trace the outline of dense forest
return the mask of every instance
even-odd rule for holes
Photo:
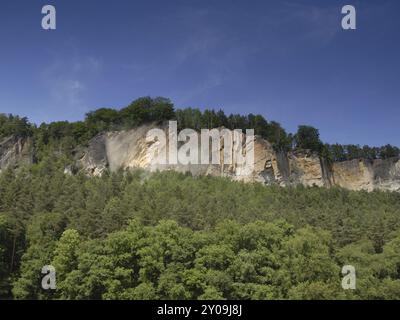
[[[143,171],[119,172],[90,179],[82,175],[64,175],[57,163],[24,168],[18,172],[7,170],[0,175],[0,292],[1,298],[29,299],[376,299],[396,299],[400,297],[400,194],[384,192],[353,192],[340,189],[308,188],[303,187],[289,188],[234,182],[222,178],[190,176],[172,172],[150,174]],[[52,264],[57,272],[57,291],[41,290],[41,267]],[[341,286],[341,267],[348,264],[353,265],[357,273],[357,290],[343,290]]]
[[[33,138],[36,158],[34,164],[3,170],[0,174],[0,299],[400,299],[400,193],[382,192],[356,192],[335,188],[265,186],[258,183],[233,182],[225,178],[197,177],[171,172],[149,173],[141,170],[107,173],[100,177],[88,177],[80,173],[74,175],[64,174],[65,165],[69,163],[77,146],[84,145],[99,132],[132,128],[143,123],[177,119],[180,128],[210,128],[222,126],[229,128],[255,128],[257,133],[272,142],[278,150],[310,149],[334,160],[344,160],[358,157],[385,158],[399,155],[399,150],[391,146],[376,148],[322,144],[318,130],[309,126],[301,126],[295,134],[288,134],[278,123],[266,120],[260,115],[226,115],[221,111],[190,109],[176,110],[169,100],[162,98],[140,98],[122,110],[100,109],[88,114],[83,122],[57,122],[36,126],[29,123],[28,119],[10,115],[0,115],[0,138],[15,135]],[[43,290],[41,286],[41,268],[46,265],[55,266],[57,278],[57,290]],[[356,267],[357,290],[343,290],[341,269],[345,264]]]

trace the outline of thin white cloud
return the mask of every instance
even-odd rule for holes
[[[340,27],[341,15],[341,6],[326,6],[326,2],[323,6],[309,5],[290,2],[284,2],[284,10],[286,11],[285,18],[280,20],[279,23],[284,23],[301,26],[304,28],[304,32],[300,36],[300,40],[307,40],[314,41],[318,43],[329,43],[341,29]]]
[[[215,73],[209,75],[204,81],[192,87],[185,90],[178,91],[169,93],[173,97],[177,97],[173,100],[179,105],[182,106],[188,103],[197,97],[205,93],[222,85],[223,83],[223,77],[219,74]]]
[[[54,58],[52,62],[45,67],[40,77],[48,97],[47,101],[52,105],[54,109],[58,109],[63,108],[68,110],[71,117],[89,109],[85,99],[85,94],[90,87],[91,79],[96,76],[102,71],[103,65],[102,61],[98,58],[89,56],[81,57],[75,49],[71,58],[66,59],[62,59],[58,57]]]

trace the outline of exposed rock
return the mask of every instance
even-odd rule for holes
[[[356,160],[334,163],[329,165],[326,160],[320,158],[317,154],[308,151],[287,153],[274,151],[271,144],[267,141],[259,137],[255,137],[254,144],[254,168],[250,173],[245,166],[235,163],[228,165],[222,164],[223,155],[222,150],[223,145],[221,141],[221,164],[197,165],[184,165],[178,164],[174,165],[158,164],[155,160],[160,152],[168,152],[168,142],[164,149],[160,148],[160,141],[146,141],[146,134],[153,127],[149,125],[126,131],[105,133],[94,138],[77,162],[80,169],[91,175],[100,175],[107,170],[114,171],[120,169],[142,168],[150,171],[163,170],[174,170],[180,172],[189,172],[193,175],[202,175],[223,176],[242,181],[256,181],[268,184],[276,184],[284,186],[300,184],[307,186],[316,186],[323,187],[338,186],[352,190],[365,190],[370,191],[377,189],[395,191],[400,191],[400,159],[393,159],[369,161],[365,160]]]
[[[317,186],[321,187],[326,185],[323,174],[322,169],[320,158],[316,154],[304,152],[302,153],[293,153],[289,154],[289,158],[290,178],[291,182],[295,183],[299,183],[308,186]]]
[[[356,159],[355,160],[340,162],[333,164],[333,173],[335,185],[338,185],[351,190],[364,190],[371,191],[374,189],[373,178],[373,173],[372,166],[365,161]]]
[[[0,140],[0,172],[9,167],[14,168],[19,165],[24,164],[33,164],[33,156],[31,138],[23,138],[14,136],[10,136]]]
[[[374,174],[374,184],[379,187],[379,189],[392,191],[396,191],[400,192],[400,158],[392,158],[385,160],[375,160],[372,165]]]
[[[400,191],[400,159],[395,158],[385,160],[379,159],[371,161],[371,160],[358,159],[350,161],[339,162],[333,164],[333,170],[334,184],[351,190],[362,190],[371,191],[375,189],[394,191]]]
[[[102,134],[95,137],[91,140],[87,149],[82,151],[78,155],[78,165],[83,165],[83,168],[86,173],[93,176],[99,176],[103,174],[107,170],[109,165],[107,156],[106,143],[107,134]]]
[[[352,190],[383,190],[400,192],[400,158],[370,160],[359,159],[328,164],[326,160],[321,158],[316,154],[308,151],[296,152],[276,152],[270,143],[257,135],[254,139],[254,149],[248,149],[247,152],[254,152],[254,167],[250,170],[246,165],[235,162],[229,165],[223,164],[223,155],[224,142],[221,138],[220,159],[220,164],[191,164],[187,165],[177,164],[160,164],[156,161],[160,155],[164,153],[168,154],[168,134],[166,134],[167,142],[163,148],[161,141],[155,140],[147,141],[146,136],[149,130],[153,129],[155,125],[145,125],[128,131],[109,132],[98,135],[91,140],[86,148],[82,148],[76,154],[76,164],[65,168],[64,174],[74,174],[80,170],[91,176],[99,176],[109,170],[141,168],[151,171],[161,170],[172,170],[184,173],[189,172],[194,176],[205,175],[228,177],[234,180],[249,182],[256,181],[269,185],[274,184],[285,186],[301,184],[307,186],[315,186],[324,187],[337,186]],[[0,140],[0,172],[8,167],[15,168],[22,164],[32,164],[34,159],[33,144],[31,138],[25,138],[10,136]],[[247,146],[245,139],[243,139],[243,157]],[[161,129],[167,132],[167,126]]]

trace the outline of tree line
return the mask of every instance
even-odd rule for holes
[[[21,136],[33,136],[39,159],[49,150],[55,150],[70,156],[78,145],[84,145],[96,135],[104,131],[123,130],[130,129],[146,123],[161,123],[168,120],[177,120],[179,129],[187,128],[200,129],[224,127],[231,129],[254,129],[256,134],[268,140],[277,151],[310,150],[331,161],[343,161],[361,158],[370,159],[384,159],[400,156],[400,148],[388,144],[381,147],[375,147],[354,145],[324,144],[320,139],[319,130],[311,126],[300,125],[295,134],[287,133],[281,125],[274,121],[268,121],[261,115],[250,114],[246,115],[234,114],[227,115],[221,110],[217,111],[210,109],[201,110],[196,108],[175,109],[173,103],[168,99],[160,97],[156,98],[142,97],[134,101],[128,106],[119,110],[111,108],[101,108],[86,114],[84,121],[72,122],[64,121],[42,124],[38,127],[29,123],[28,119],[10,115],[0,115],[0,138],[15,134]]]

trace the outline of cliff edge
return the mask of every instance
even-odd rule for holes
[[[86,149],[81,152],[77,158],[77,167],[90,175],[100,175],[107,170],[114,171],[120,169],[142,168],[150,171],[163,170],[174,170],[180,172],[189,172],[194,175],[207,175],[228,177],[234,180],[250,182],[257,181],[268,185],[275,184],[283,186],[296,185],[327,187],[337,186],[352,190],[363,190],[370,191],[377,190],[400,191],[400,158],[370,160],[360,159],[329,164],[326,160],[309,151],[296,151],[287,153],[275,151],[269,142],[257,136],[254,139],[254,168],[250,173],[242,165],[234,163],[230,165],[220,164],[200,165],[157,165],[153,156],[159,147],[158,142],[146,141],[146,134],[153,126],[145,125],[128,131],[109,132],[101,134],[92,139]]]

